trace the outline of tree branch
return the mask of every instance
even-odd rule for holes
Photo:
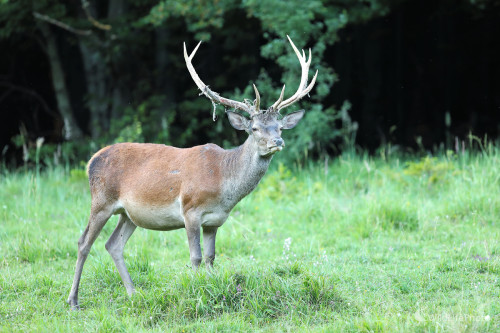
[[[88,36],[92,34],[92,30],[83,30],[74,28],[62,22],[52,18],[46,15],[41,14],[37,12],[33,12],[33,16],[37,19],[44,21],[59,27],[77,35]]]
[[[88,7],[89,7],[89,2],[86,0],[81,0],[82,5],[82,9],[83,9],[85,13],[87,18],[96,28],[107,31],[111,30],[111,25],[105,24],[103,24],[94,19],[91,14]]]

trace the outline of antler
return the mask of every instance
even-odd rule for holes
[[[254,88],[256,95],[256,99],[253,106],[251,105],[222,97],[217,93],[213,91],[206,85],[203,82],[199,77],[194,68],[191,61],[193,58],[201,43],[201,40],[189,56],[188,55],[185,42],[184,45],[184,56],[187,67],[190,74],[195,83],[205,96],[209,98],[213,102],[221,104],[234,109],[240,109],[247,112],[252,116],[253,116],[259,113],[260,101],[260,96],[258,90],[254,84]]]
[[[278,112],[282,109],[287,107],[291,105],[299,100],[309,93],[309,92],[313,87],[316,81],[318,70],[316,72],[312,80],[309,85],[307,85],[308,73],[311,62],[311,49],[309,49],[309,58],[306,62],[306,56],[304,50],[302,50],[302,56],[289,36],[287,34],[287,37],[293,48],[299,60],[301,67],[302,71],[300,84],[298,89],[294,95],[284,101],[283,102],[283,97],[285,86],[283,88],[280,97],[271,107],[272,110],[277,110]]]
[[[198,87],[206,97],[208,97],[212,102],[224,105],[231,108],[238,109],[248,112],[252,117],[260,113],[260,95],[254,83],[253,87],[256,95],[256,98],[252,106],[250,101],[244,103],[222,97],[217,93],[213,91],[200,79],[191,62],[201,43],[201,40],[189,56],[188,55],[185,42],[184,45],[184,56],[188,70],[192,78]],[[298,101],[309,93],[315,84],[318,73],[317,70],[309,85],[307,85],[308,75],[312,57],[310,48],[309,51],[309,56],[308,60],[303,49],[301,54],[298,50],[289,36],[287,34],[287,37],[293,48],[299,60],[302,71],[299,87],[295,94],[289,98],[283,101],[285,86],[284,85],[279,98],[270,108],[270,110],[279,112],[280,110],[289,106]]]

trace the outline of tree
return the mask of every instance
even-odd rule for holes
[[[70,100],[67,87],[65,73],[61,61],[55,36],[49,23],[51,19],[47,16],[39,14],[37,10],[43,10],[51,7],[54,17],[64,15],[65,11],[64,7],[49,0],[35,2],[27,0],[21,0],[19,1],[5,1],[0,7],[0,21],[3,28],[0,28],[0,38],[8,38],[15,34],[27,35],[35,39],[40,45],[50,64],[53,87],[56,98],[59,111],[64,122],[64,127],[63,131],[66,139],[77,139],[82,137],[82,133],[75,119]]]

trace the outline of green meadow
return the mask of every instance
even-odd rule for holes
[[[191,270],[185,230],[161,232],[138,229],[125,247],[125,258],[138,292],[132,298],[128,297],[113,262],[104,245],[117,223],[117,216],[110,220],[95,243],[84,268],[80,288],[81,311],[71,311],[66,302],[73,278],[78,240],[87,223],[91,202],[84,168],[56,167],[40,171],[2,171],[0,178],[0,332],[24,331],[77,332],[83,331],[122,332],[158,331],[189,332],[214,331],[239,332],[260,331],[329,332],[491,332],[500,330],[500,149],[491,147],[478,153],[446,154],[436,157],[414,157],[346,155],[300,167],[284,165],[277,160],[254,192],[237,205],[217,236],[215,270],[207,271],[203,265],[198,271]]]

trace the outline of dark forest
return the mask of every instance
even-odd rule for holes
[[[254,97],[252,83],[258,85],[265,106],[276,101],[283,84],[287,86],[286,94],[292,95],[298,85],[300,66],[286,39],[289,34],[299,48],[312,50],[313,59],[312,70],[319,70],[318,82],[310,95],[289,111],[305,108],[306,118],[288,138],[290,142],[289,157],[333,155],[347,149],[374,151],[388,145],[402,152],[423,150],[452,149],[474,137],[496,139],[500,133],[500,1],[420,1],[416,0],[318,1],[188,1],[114,0],[105,1],[1,0],[0,7],[0,107],[2,113],[0,147],[4,164],[14,167],[33,160],[37,140],[46,162],[61,158],[73,163],[85,160],[101,146],[121,141],[158,142],[183,147],[210,142],[226,147],[238,145],[243,138],[230,127],[221,106],[216,109],[217,121],[212,120],[212,103],[199,94],[186,69],[182,53],[183,41],[192,49],[200,39],[204,41],[194,61],[201,78],[214,90],[235,100]]]

